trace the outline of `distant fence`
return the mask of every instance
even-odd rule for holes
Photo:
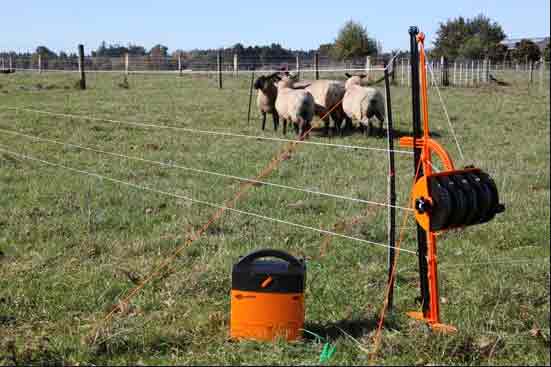
[[[362,72],[371,73],[371,78],[382,71],[385,60],[381,57],[370,57],[358,58],[346,61],[338,61],[316,54],[312,57],[246,58],[241,58],[236,54],[231,56],[220,54],[212,56],[189,59],[178,55],[166,57],[125,55],[120,57],[84,57],[83,65],[87,72],[139,73],[210,74],[236,74],[254,71],[266,72],[284,70],[300,73],[314,73],[317,79],[320,72]],[[515,81],[524,80],[530,83],[537,81],[543,82],[549,79],[549,62],[540,61],[531,63],[521,63],[509,62],[495,63],[488,59],[482,60],[459,60],[451,61],[442,58],[428,61],[429,70],[428,77],[429,87],[435,85],[443,86],[474,87],[489,83],[496,82],[496,78],[506,78],[514,77]],[[0,70],[13,70],[45,72],[54,71],[79,72],[79,57],[55,58],[49,59],[44,56],[36,54],[29,56],[16,56],[0,52]],[[394,59],[391,67],[392,79],[396,85],[410,86],[409,57],[399,57]]]

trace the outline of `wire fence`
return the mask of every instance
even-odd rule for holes
[[[270,73],[284,70],[301,74],[329,77],[331,73],[366,73],[373,77],[384,69],[384,63],[389,60],[381,56],[371,56],[344,61],[336,61],[326,56],[308,57],[277,57],[241,58],[236,54],[217,59],[216,56],[204,56],[199,58],[185,59],[180,55],[168,56],[148,56],[126,55],[119,57],[97,57],[87,56],[83,58],[84,69],[89,73],[143,74],[190,75],[213,75],[236,76],[252,72],[263,73]],[[499,83],[500,79],[504,81],[521,81],[544,84],[548,83],[550,78],[550,61],[546,62],[542,59],[536,62],[519,63],[510,61],[494,62],[488,59],[448,61],[444,58],[428,61],[433,72],[429,77],[429,86],[464,87],[477,87],[488,84]],[[16,56],[0,52],[0,70],[7,70],[37,72],[80,72],[80,64],[78,56],[63,58],[50,58],[40,55]],[[393,62],[391,68],[392,81],[397,85],[410,86],[409,57],[397,57]]]

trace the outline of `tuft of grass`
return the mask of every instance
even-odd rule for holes
[[[228,212],[136,296],[102,331],[95,346],[82,342],[124,293],[162,262],[212,215],[214,209],[154,193],[146,192],[32,162],[1,153],[0,164],[0,364],[317,364],[324,345],[311,339],[290,343],[229,342],[230,268],[240,256],[259,248],[278,248],[307,259],[306,328],[329,340],[337,348],[329,364],[365,366],[382,304],[386,278],[386,250]],[[406,311],[420,309],[416,256],[400,254],[394,311],[387,317],[377,364],[500,364],[533,365],[549,364],[549,219],[549,91],[502,74],[511,87],[451,88],[441,90],[466,158],[461,161],[434,89],[429,94],[432,135],[449,150],[458,167],[474,163],[494,177],[507,211],[489,223],[439,236],[439,273],[442,319],[460,330],[456,335],[438,335],[404,315]],[[216,89],[216,79],[192,76],[131,75],[132,89],[117,88],[121,76],[89,73],[85,93],[60,87],[40,94],[32,86],[71,86],[75,75],[16,73],[5,79],[6,94],[1,104],[103,118],[279,137],[282,131],[260,130],[260,117],[254,106],[251,124],[246,124],[249,77],[226,78],[223,91]],[[0,109],[0,128],[132,156],[253,178],[282,147],[281,143],[176,132],[165,129],[137,129],[126,125],[51,116]],[[224,203],[238,191],[240,183],[224,178],[193,173],[0,133],[0,144],[12,151],[145,186],[216,203]],[[386,202],[386,157],[384,153],[302,145],[266,181],[381,202]],[[386,242],[386,209],[257,184],[236,204],[239,209],[379,242]],[[411,107],[408,87],[392,88],[394,122],[398,135],[411,135]],[[397,155],[398,204],[406,206],[413,173],[412,157]],[[355,133],[343,138],[312,136],[310,140],[386,148],[386,140]],[[403,248],[415,250],[414,221],[409,218]],[[509,263],[519,259],[532,259],[532,263]]]

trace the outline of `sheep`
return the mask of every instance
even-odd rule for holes
[[[306,80],[299,83],[294,83],[295,87],[307,84],[306,90],[312,94],[315,104],[315,115],[321,118],[322,116],[325,124],[325,134],[329,135],[329,127],[330,117],[333,119],[335,130],[342,135],[341,125],[343,120],[346,119],[346,123],[345,127],[349,127],[351,125],[351,121],[344,113],[341,102],[345,94],[345,87],[343,82],[332,80],[322,80],[308,81]],[[332,109],[334,109],[328,114],[326,113]]]
[[[286,134],[287,121],[294,123],[296,133],[300,136],[304,135],[310,128],[314,115],[315,104],[312,94],[304,89],[308,86],[302,86],[294,87],[294,77],[286,76],[282,76],[276,84],[278,92],[275,106],[277,112],[283,120],[283,133]]]
[[[362,130],[367,126],[367,134],[371,135],[372,126],[370,120],[374,115],[379,121],[379,133],[382,134],[383,130],[382,124],[385,119],[385,103],[383,95],[377,89],[370,87],[365,87],[361,86],[362,79],[367,75],[352,76],[349,74],[345,74],[348,78],[345,84],[346,91],[343,101],[343,109],[345,114],[351,119],[359,121]]]
[[[266,114],[268,113],[272,114],[274,129],[277,131],[279,124],[279,116],[275,108],[275,103],[277,96],[277,88],[274,83],[276,80],[280,80],[276,73],[266,76],[261,76],[257,78],[254,84],[254,88],[258,91],[257,96],[257,105],[262,115],[262,130],[265,130],[266,118]]]

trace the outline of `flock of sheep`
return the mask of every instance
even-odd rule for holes
[[[335,130],[342,135],[345,129],[351,129],[354,121],[358,122],[361,129],[370,136],[372,132],[370,118],[375,117],[379,120],[379,133],[382,133],[382,125],[385,118],[385,104],[383,95],[375,88],[362,86],[362,82],[367,75],[354,75],[346,74],[347,78],[346,82],[331,80],[298,81],[296,75],[291,75],[287,71],[257,78],[253,87],[258,91],[257,98],[257,105],[262,115],[262,129],[265,129],[266,115],[271,114],[273,118],[274,130],[278,129],[280,117],[283,121],[283,133],[286,134],[287,123],[293,123],[296,133],[300,136],[309,131],[314,116],[320,117],[324,122],[326,135],[329,133],[330,117],[333,121]],[[346,124],[342,127],[343,120]]]

